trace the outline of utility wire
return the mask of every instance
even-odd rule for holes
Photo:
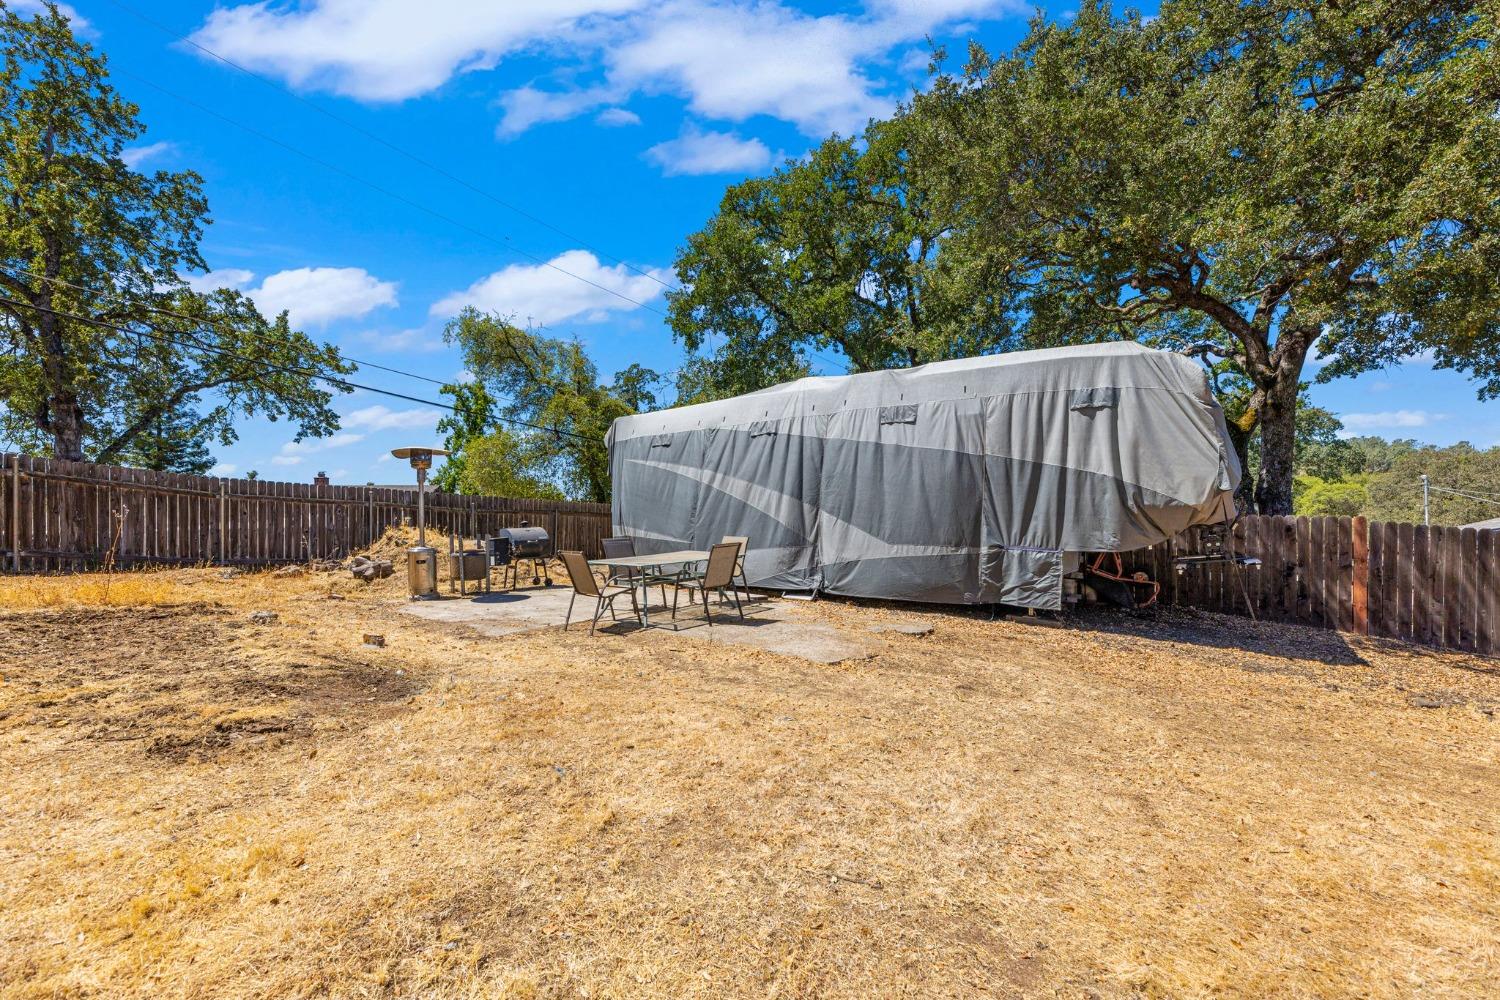
[[[1495,499],[1490,497],[1480,496],[1465,492],[1429,485],[1429,489],[1433,491],[1459,496],[1468,499],[1500,506],[1500,499]]]
[[[564,268],[541,256],[522,249],[505,237],[497,237],[420,203],[258,129],[230,117],[202,103],[179,94],[141,75],[116,67],[114,72],[127,77],[223,122],[331,171],[385,196],[447,223],[494,244],[505,251],[519,255],[631,304],[663,317],[668,316],[664,311]]]
[[[0,305],[42,312],[124,334],[135,335],[144,334],[162,342],[172,343],[185,348],[209,352],[236,359],[262,369],[317,379],[348,390],[361,390],[458,413],[458,408],[446,403],[354,382],[341,377],[328,375],[313,370],[282,365],[248,356],[242,353],[192,340],[184,341],[147,324],[141,324],[144,329],[129,328],[82,315],[38,305],[0,295]],[[495,416],[495,420],[558,436],[564,436],[585,441],[599,441],[600,439],[553,427],[548,427],[511,417]]]
[[[1466,491],[1470,493],[1493,497],[1500,497],[1500,492],[1488,491],[1470,488]],[[1430,489],[1446,492],[1455,492],[1448,488],[1429,485]]]
[[[111,4],[169,36],[276,90],[372,141],[472,192],[591,251],[671,290],[679,287],[662,280],[654,274],[600,249],[516,205],[502,199],[429,160],[338,114],[310,99],[194,40],[190,35],[178,33],[175,29],[117,0],[108,0]]]

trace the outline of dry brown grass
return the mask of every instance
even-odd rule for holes
[[[187,602],[193,599],[192,593],[158,573],[130,573],[107,575],[29,576],[0,578],[0,608],[31,609],[70,607],[126,607],[164,605]]]
[[[496,640],[398,615],[399,580],[367,587],[338,574],[285,579],[185,571],[158,575],[196,603],[153,608],[52,607],[0,615],[0,994],[7,996],[596,996],[1486,996],[1500,974],[1500,677],[1493,662],[1208,616],[1105,617],[1055,631],[926,611],[827,602],[799,611],[856,633],[880,618],[931,616],[931,637],[891,639],[876,658],[832,667],[660,633],[594,639],[551,631]],[[276,625],[251,625],[254,608],[277,610]],[[386,649],[363,649],[363,632],[385,633]]]

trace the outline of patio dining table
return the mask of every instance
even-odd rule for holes
[[[639,603],[639,619],[643,627],[649,627],[649,588],[653,581],[653,571],[656,576],[665,575],[663,571],[666,566],[681,566],[708,561],[710,552],[698,550],[675,550],[666,552],[641,555],[610,557],[589,560],[589,566],[614,570],[625,569],[642,571],[631,578],[633,586],[639,585],[642,591]]]

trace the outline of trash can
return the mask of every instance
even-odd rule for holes
[[[431,547],[417,546],[407,550],[407,563],[409,594],[412,599],[432,599],[438,597],[437,572],[437,551]]]

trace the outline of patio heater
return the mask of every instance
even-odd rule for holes
[[[449,454],[446,450],[427,447],[404,447],[392,450],[392,455],[399,459],[408,459],[417,476],[417,509],[418,545],[407,550],[407,570],[410,598],[422,600],[434,599],[438,596],[437,581],[437,552],[425,543],[425,480],[434,456],[445,456]]]

